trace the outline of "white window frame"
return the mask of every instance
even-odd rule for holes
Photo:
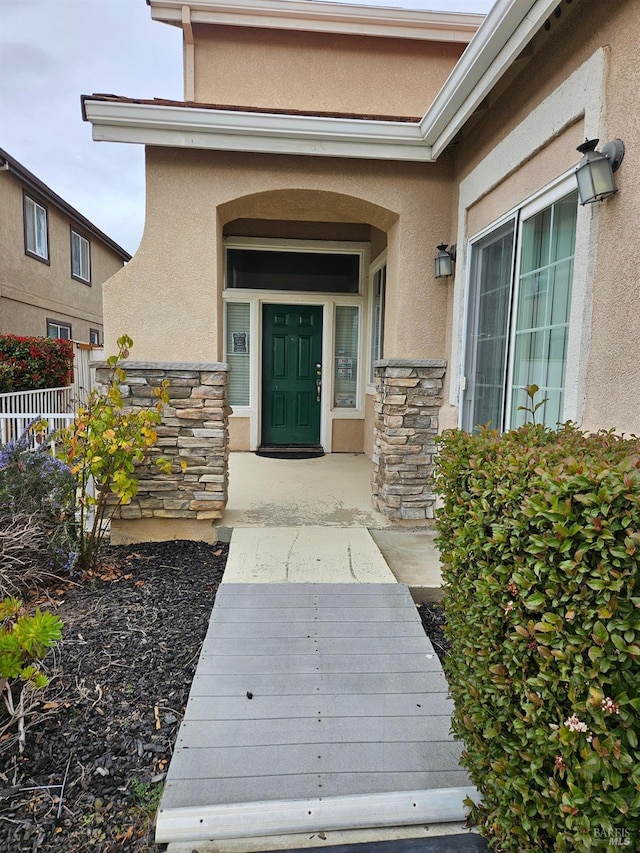
[[[373,349],[375,332],[374,313],[376,296],[375,291],[375,279],[380,270],[387,267],[387,250],[385,249],[376,258],[369,271],[369,295],[367,349],[368,356],[367,361],[367,378],[366,393],[370,395],[375,394],[375,382],[372,353]],[[378,348],[380,349],[380,342],[384,340],[384,322],[385,318],[387,274],[385,272],[385,281],[383,287],[382,304],[383,308],[379,333]],[[383,351],[379,351],[379,359],[384,357]]]
[[[84,283],[91,284],[91,245],[89,240],[73,228],[71,228],[71,277]],[[74,242],[78,242],[80,265],[80,271],[74,270]]]
[[[47,319],[47,337],[57,339],[72,340],[72,329],[71,325],[54,320]],[[58,333],[63,329],[68,331],[68,337],[64,337]],[[54,328],[57,330],[58,334],[52,334],[50,330]]]
[[[517,312],[513,309],[518,305],[522,240],[522,225],[527,220],[576,191],[575,177],[572,170],[513,208],[469,239],[467,243],[467,260],[463,327],[464,333],[460,364],[462,379],[459,392],[459,426],[463,428],[464,404],[464,395],[466,391],[466,377],[464,373],[467,361],[469,309],[469,300],[471,291],[472,257],[474,246],[511,220],[515,220],[515,249],[513,266],[514,276],[511,293],[510,314],[508,320],[508,346],[503,407],[503,430],[511,428],[511,417],[514,353],[513,345]],[[576,402],[568,392],[575,381],[569,366],[583,361],[582,346],[583,318],[587,309],[585,289],[577,260],[584,243],[586,228],[582,228],[577,201],[576,232],[574,251],[574,267],[569,317],[566,365],[564,381],[563,420],[575,420]]]
[[[47,263],[49,262],[48,217],[48,211],[47,207],[39,203],[25,192],[23,196],[24,204],[24,223],[25,253],[29,256]],[[44,224],[42,231],[42,237],[45,245],[39,245],[37,222],[39,214],[41,216]],[[28,216],[28,210],[31,211],[31,217]]]

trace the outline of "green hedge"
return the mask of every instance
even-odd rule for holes
[[[23,337],[12,335],[0,335],[0,393],[49,388],[64,387],[73,382],[73,343],[67,340],[35,337]]]
[[[499,851],[581,851],[628,848],[640,851],[640,575],[640,440],[616,438],[611,432],[587,436],[569,424],[557,431],[529,425],[503,435],[488,431],[475,435],[449,430],[441,436],[435,483],[443,503],[437,514],[438,542],[442,554],[447,626],[453,649],[444,664],[455,705],[453,731],[466,745],[462,760],[483,799],[472,809],[483,833]]]

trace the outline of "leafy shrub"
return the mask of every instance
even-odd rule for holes
[[[35,337],[21,337],[13,335],[0,335],[0,393],[14,392],[27,390],[63,387],[69,385],[73,378],[73,343],[67,340]]]
[[[22,752],[25,740],[25,719],[38,703],[31,700],[34,692],[42,690],[49,682],[41,667],[40,663],[48,651],[61,637],[62,621],[49,612],[37,609],[33,615],[25,614],[22,602],[15,598],[5,598],[0,604],[0,696],[5,707],[0,716],[0,751],[7,751],[17,741]],[[18,729],[13,739],[9,734],[14,727]]]
[[[163,404],[169,401],[165,386],[154,389],[158,402],[154,408],[127,408],[124,403],[121,388],[126,379],[126,373],[120,362],[128,357],[133,341],[126,335],[118,339],[119,355],[107,358],[107,365],[112,372],[104,394],[95,389],[90,393],[86,407],[80,407],[72,425],[59,431],[54,438],[60,446],[59,456],[69,465],[78,485],[79,497],[79,563],[82,569],[91,569],[95,564],[106,529],[119,503],[126,504],[136,495],[138,486],[136,467],[147,462],[151,450],[157,441],[156,426],[161,422]],[[165,458],[159,457],[153,462],[163,470],[170,471],[170,462]]]
[[[483,799],[473,810],[483,832],[499,851],[587,851],[628,842],[640,849],[640,581],[640,441],[607,434],[587,435],[568,424],[557,432],[529,424],[502,436],[486,430],[475,436],[452,430],[442,435],[435,482],[443,503],[437,514],[438,542],[442,556],[448,632],[453,646],[444,664],[455,705],[453,731],[466,744],[462,759]]]
[[[0,566],[0,596],[21,594],[29,587],[44,581],[48,575],[69,574],[74,567],[76,556],[77,525],[75,519],[75,480],[69,468],[45,449],[29,451],[29,436],[24,434],[18,441],[0,447],[0,552],[2,559]]]

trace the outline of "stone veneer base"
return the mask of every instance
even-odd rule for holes
[[[372,502],[374,507],[399,526],[409,527],[430,526],[434,520],[436,497],[433,488],[433,459],[436,452],[435,440],[439,426],[438,419],[443,400],[443,383],[447,363],[442,360],[408,359],[392,358],[375,362],[376,389],[372,486]]]
[[[169,399],[163,410],[161,424],[156,428],[158,439],[150,458],[162,456],[171,460],[171,472],[167,474],[152,464],[138,468],[138,492],[130,504],[118,506],[112,522],[111,542],[159,541],[179,538],[215,541],[216,535],[214,525],[224,514],[228,496],[228,418],[230,411],[227,400],[228,367],[221,363],[166,363],[125,361],[121,366],[126,371],[126,380],[121,386],[125,405],[131,409],[152,407],[158,401],[153,392],[166,381]],[[109,380],[110,371],[103,362],[96,365],[96,381],[98,388]]]

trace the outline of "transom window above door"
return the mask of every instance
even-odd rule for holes
[[[346,253],[227,248],[226,287],[230,288],[309,293],[329,293],[358,294],[360,286],[360,254]]]
[[[564,395],[576,232],[577,192],[571,194],[537,211],[518,211],[500,226],[470,244],[470,280],[467,319],[463,391],[462,426],[471,431],[484,424],[499,430],[514,428],[526,422],[527,414],[523,409],[528,401],[524,387],[535,384],[541,389],[533,403],[547,399],[536,414],[536,420],[552,427],[564,420]]]

